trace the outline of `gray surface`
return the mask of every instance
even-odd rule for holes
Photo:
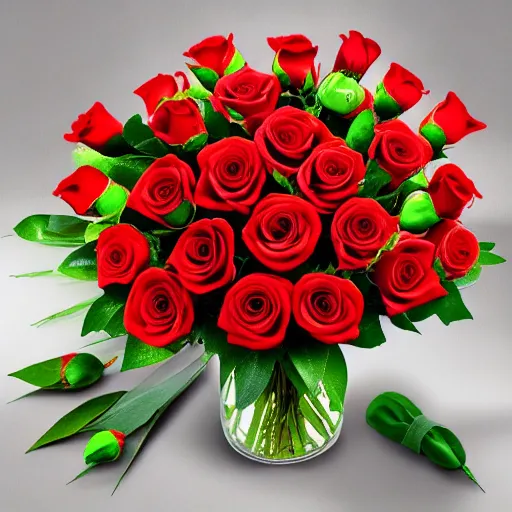
[[[107,469],[67,487],[63,484],[80,470],[84,438],[25,456],[22,452],[59,417],[83,399],[107,390],[134,386],[146,369],[107,379],[103,386],[76,396],[31,398],[0,408],[0,510],[7,512],[70,510],[78,512],[92,510],[265,511],[302,510],[358,512],[388,511],[505,512],[512,510],[512,496],[509,457],[512,452],[511,343],[509,331],[511,277],[508,266],[486,270],[479,285],[464,292],[476,320],[445,328],[434,320],[425,322],[423,337],[389,330],[389,344],[375,351],[346,350],[350,377],[345,423],[340,441],[329,453],[313,461],[290,467],[267,467],[248,462],[233,452],[223,439],[218,418],[217,368],[213,367],[173,409],[113,499],[108,497],[116,477]],[[433,92],[405,118],[416,126],[426,112],[451,89],[459,93],[475,116],[489,123],[489,129],[462,142],[450,155],[474,179],[485,198],[466,213],[464,219],[482,238],[498,240],[500,253],[512,258],[511,228],[499,221],[511,217],[512,207],[504,181],[509,178],[509,89],[512,75],[510,18],[512,14],[511,0],[467,1],[273,1],[174,2],[169,1],[0,0],[0,113],[1,184],[0,189],[0,234],[6,233],[21,217],[38,212],[66,213],[69,209],[49,194],[58,181],[71,172],[70,149],[60,137],[77,114],[99,99],[121,120],[144,107],[130,91],[155,74],[183,68],[181,52],[207,35],[234,31],[239,48],[254,67],[269,70],[272,55],[263,38],[268,35],[304,32],[320,45],[324,71],[328,70],[339,45],[337,34],[355,28],[378,40],[384,54],[364,80],[372,89],[393,59],[416,72]],[[34,246],[14,238],[0,239],[0,374],[80,347],[80,317],[38,329],[28,327],[31,322],[95,294],[94,285],[54,279],[14,280],[7,275],[51,268],[68,251]],[[377,393],[390,389],[405,392],[432,417],[454,428],[468,450],[468,463],[487,490],[486,496],[459,474],[447,474],[385,440],[365,426],[363,411]],[[23,383],[1,378],[0,404],[28,390]]]

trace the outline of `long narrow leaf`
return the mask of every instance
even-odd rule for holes
[[[97,298],[96,296],[95,298],[89,299],[73,306],[57,313],[53,314],[34,323],[30,325],[38,327],[56,319],[74,314],[90,306]]]

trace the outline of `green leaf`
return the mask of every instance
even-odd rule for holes
[[[69,247],[82,245],[85,243],[84,234],[89,222],[83,220],[76,217],[69,216],[47,215],[33,215],[21,221],[14,229],[15,233],[22,239],[47,245]]]
[[[288,179],[277,171],[278,170],[274,170],[272,174],[272,175],[275,180],[279,185],[287,190],[290,194],[294,194],[294,188]]]
[[[433,267],[434,269],[442,281],[447,279],[446,278],[446,273],[440,259],[436,257]]]
[[[61,372],[62,360],[60,356],[49,360],[34,364],[10,374],[8,376],[16,378],[38,387],[48,387],[53,386],[61,381]]]
[[[492,251],[496,245],[494,242],[479,242],[479,246],[481,251],[485,251],[488,252]]]
[[[390,318],[392,324],[400,329],[421,334],[419,330],[415,326],[408,317],[406,313],[403,314],[395,315]]]
[[[174,363],[174,359],[159,367],[156,371],[140,384],[126,394],[110,409],[102,416],[81,431],[97,431],[113,429],[118,430],[128,435],[149,421],[160,408],[180,395],[185,389],[189,387],[202,372],[207,365],[199,358],[178,373],[169,375],[169,365]]]
[[[57,313],[53,314],[34,323],[30,325],[38,327],[56,319],[71,315],[89,307],[97,298],[92,298],[77,304]]]
[[[478,261],[479,264],[484,266],[489,265],[495,265],[500,264],[506,262],[506,259],[496,254],[490,252],[482,251],[481,250],[480,255]]]
[[[115,392],[96,397],[80,405],[64,416],[57,422],[40,438],[27,450],[27,453],[47,445],[70,437],[77,433],[89,423],[94,420],[106,411],[124,395],[126,391]]]
[[[128,335],[124,357],[121,369],[121,372],[148,366],[161,362],[173,356],[175,354],[166,348],[153,347],[144,343],[135,337],[130,335]]]
[[[113,226],[112,224],[104,223],[92,223],[87,226],[85,233],[85,243],[88,243],[96,241],[101,233],[106,229]]]
[[[69,277],[80,280],[97,281],[97,261],[95,248],[96,244],[92,242],[87,244],[86,244],[72,252],[60,265],[57,270],[61,273]]]
[[[80,144],[79,143],[73,152],[73,157],[76,167],[86,166],[91,166],[99,170],[109,177],[111,169],[115,163],[116,158],[106,156],[84,145]]]
[[[235,370],[236,408],[240,410],[244,409],[256,401],[259,396],[263,393],[270,380],[274,366],[276,361],[274,351],[251,351],[245,360],[240,364],[236,365]]]
[[[189,65],[189,68],[203,86],[209,91],[213,91],[218,80],[219,80],[219,76],[216,72],[209,68],[197,66]]]
[[[115,159],[115,163],[112,167],[110,174],[111,179],[129,190],[133,189],[135,185],[142,175],[155,160],[154,158],[147,156],[141,156],[130,155],[121,157]]]
[[[463,288],[468,286],[478,281],[482,271],[482,266],[477,262],[469,272],[464,276],[453,281],[455,285],[459,288]]]
[[[183,150],[186,152],[197,152],[203,148],[206,144],[208,140],[208,133],[200,133],[189,139],[183,146]]]
[[[380,321],[379,314],[374,310],[367,308],[364,313],[359,327],[360,331],[359,337],[355,340],[348,344],[362,348],[374,348],[383,344],[386,340]]]
[[[347,386],[348,378],[346,362],[341,349],[339,345],[329,345],[328,357],[323,378],[323,382],[326,393],[330,399],[330,407],[331,411],[342,412]]]
[[[379,166],[375,160],[370,160],[368,163],[364,181],[363,188],[360,194],[363,197],[376,198],[380,190],[391,182],[391,176],[386,171],[379,167]]]
[[[329,354],[329,345],[317,341],[312,339],[307,339],[300,343],[294,343],[289,352],[289,356],[297,371],[312,395],[316,394],[318,384],[322,379],[324,375]]]
[[[367,153],[375,134],[374,128],[376,123],[372,109],[368,109],[359,113],[354,119],[347,133],[346,140],[347,145],[352,149],[364,155]]]
[[[104,331],[109,323],[117,312],[122,309],[125,305],[127,297],[125,293],[117,293],[112,290],[106,292],[93,303],[84,320],[81,336],[85,336],[90,333]]]
[[[195,205],[190,202],[185,200],[174,210],[163,218],[170,225],[175,228],[182,228],[188,225],[193,220],[195,213],[196,209]]]
[[[215,139],[220,139],[227,138],[230,134],[230,123],[223,114],[215,111],[210,101],[205,100],[198,103],[208,132],[210,136]]]
[[[124,325],[124,314],[125,308],[124,306],[116,312],[106,326],[105,325],[104,331],[112,337],[118,337],[128,334]]]
[[[43,277],[52,275],[56,275],[54,271],[52,270],[47,270],[45,271],[39,271],[26,273],[24,274],[12,275],[9,277],[20,278],[26,278]]]
[[[224,71],[224,76],[227,75],[231,74],[241,69],[245,64],[245,60],[241,54],[238,50],[235,50],[235,52],[230,62]]]
[[[399,212],[404,201],[409,195],[418,190],[426,190],[428,186],[428,181],[427,181],[423,170],[412,177],[406,180],[395,190],[389,194],[375,198],[387,211],[393,214]]]
[[[123,129],[123,136],[127,143],[142,153],[158,158],[166,155],[170,153],[170,147],[156,137],[151,129],[148,125],[144,124],[140,115],[136,114],[127,121]]]
[[[205,88],[199,83],[200,84],[195,84],[185,91],[186,95],[191,98],[199,100],[203,100],[208,98],[210,97],[212,93]]]

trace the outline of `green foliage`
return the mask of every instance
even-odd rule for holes
[[[129,190],[133,189],[135,185],[142,175],[155,160],[153,157],[145,156],[127,155],[115,159],[115,162],[110,170],[109,175],[111,179]]]
[[[92,223],[88,225],[85,234],[85,243],[95,242],[99,237],[102,231],[112,226],[112,224],[107,223],[103,223]]]
[[[219,75],[214,71],[212,69],[198,66],[189,66],[189,68],[202,85],[209,91],[214,91],[215,85],[219,79]]]
[[[183,146],[183,152],[197,152],[201,150],[206,144],[208,140],[208,133],[200,133],[190,138]]]
[[[83,220],[73,216],[53,215],[32,215],[22,220],[14,229],[15,233],[20,237],[28,241],[36,242],[47,245],[66,247],[79,246],[85,243],[84,235],[89,222]]]
[[[377,164],[376,160],[369,160],[362,189],[359,195],[363,197],[373,198],[377,197],[381,189],[391,182],[391,176]]]
[[[364,155],[367,154],[368,150],[375,135],[375,120],[373,111],[371,109],[367,109],[357,115],[350,126],[346,138],[347,145],[352,149]]]
[[[392,324],[400,329],[405,330],[419,334],[421,334],[414,324],[413,324],[405,312],[404,314],[395,315],[390,318]]]
[[[56,319],[71,315],[89,307],[97,298],[92,298],[77,304],[57,313],[53,314],[34,323],[32,326],[36,326],[38,327]]]
[[[293,342],[290,347],[288,354],[293,364],[312,396],[316,394],[318,385],[324,375],[329,355],[329,346],[313,339],[309,339]]]
[[[209,136],[214,139],[219,140],[228,137],[230,134],[230,124],[224,115],[219,112],[216,112],[213,108],[210,101],[206,100],[198,102]]]
[[[275,181],[289,193],[291,194],[295,194],[295,190],[289,179],[281,174],[276,170],[274,170],[272,174],[273,177]]]
[[[121,369],[122,372],[148,366],[159,363],[173,356],[175,352],[172,351],[167,348],[154,347],[146,344],[130,334],[127,339],[124,357]]]
[[[61,264],[58,268],[59,272],[69,277],[80,280],[94,281],[97,280],[97,261],[95,248],[96,248],[95,242],[90,242],[72,252]]]
[[[330,407],[331,411],[335,411],[342,412],[348,382],[347,365],[341,349],[339,345],[328,345],[328,356],[323,377],[322,379],[326,392],[330,399]]]
[[[362,348],[374,348],[383,344],[386,340],[380,321],[380,315],[376,310],[370,307],[366,306],[361,323],[359,327],[360,331],[359,337],[355,340],[348,344]]]
[[[163,218],[168,224],[174,228],[178,229],[183,228],[190,224],[193,220],[196,212],[196,206],[189,201],[185,200],[174,210]]]
[[[425,171],[421,171],[414,176],[404,181],[397,189],[390,193],[383,196],[376,197],[376,199],[386,210],[392,214],[398,214],[404,201],[409,195],[418,190],[425,190],[428,185],[424,172]]]
[[[8,376],[16,378],[35,386],[46,388],[54,386],[60,382],[61,378],[61,372],[62,360],[60,356],[49,360],[34,364],[9,374]]]
[[[140,115],[136,114],[127,121],[123,130],[123,136],[127,143],[141,153],[157,158],[162,157],[170,153],[170,147],[162,141],[156,137],[151,129],[148,125],[144,124]]]
[[[477,262],[469,272],[464,276],[453,281],[455,285],[459,288],[466,287],[476,282],[480,277],[482,270],[482,265]]]
[[[108,325],[116,314],[124,307],[127,297],[127,292],[124,288],[120,288],[109,287],[107,291],[93,303],[84,320],[81,335],[84,336],[92,332],[106,331]]]
[[[484,266],[491,265],[495,265],[500,264],[506,262],[506,259],[498,255],[491,252],[483,251],[481,251],[480,254],[478,261],[479,264]]]

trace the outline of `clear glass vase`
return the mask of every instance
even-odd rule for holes
[[[225,436],[232,447],[241,454],[253,460],[270,464],[281,464],[299,462],[315,457],[325,451],[335,443],[340,433],[343,418],[342,407],[334,405],[321,381],[314,396],[306,392],[299,391],[289,378],[281,364],[276,362],[270,381],[263,393],[250,405],[243,409],[237,409],[235,404],[236,390],[234,371],[228,378],[221,391],[221,419]]]

